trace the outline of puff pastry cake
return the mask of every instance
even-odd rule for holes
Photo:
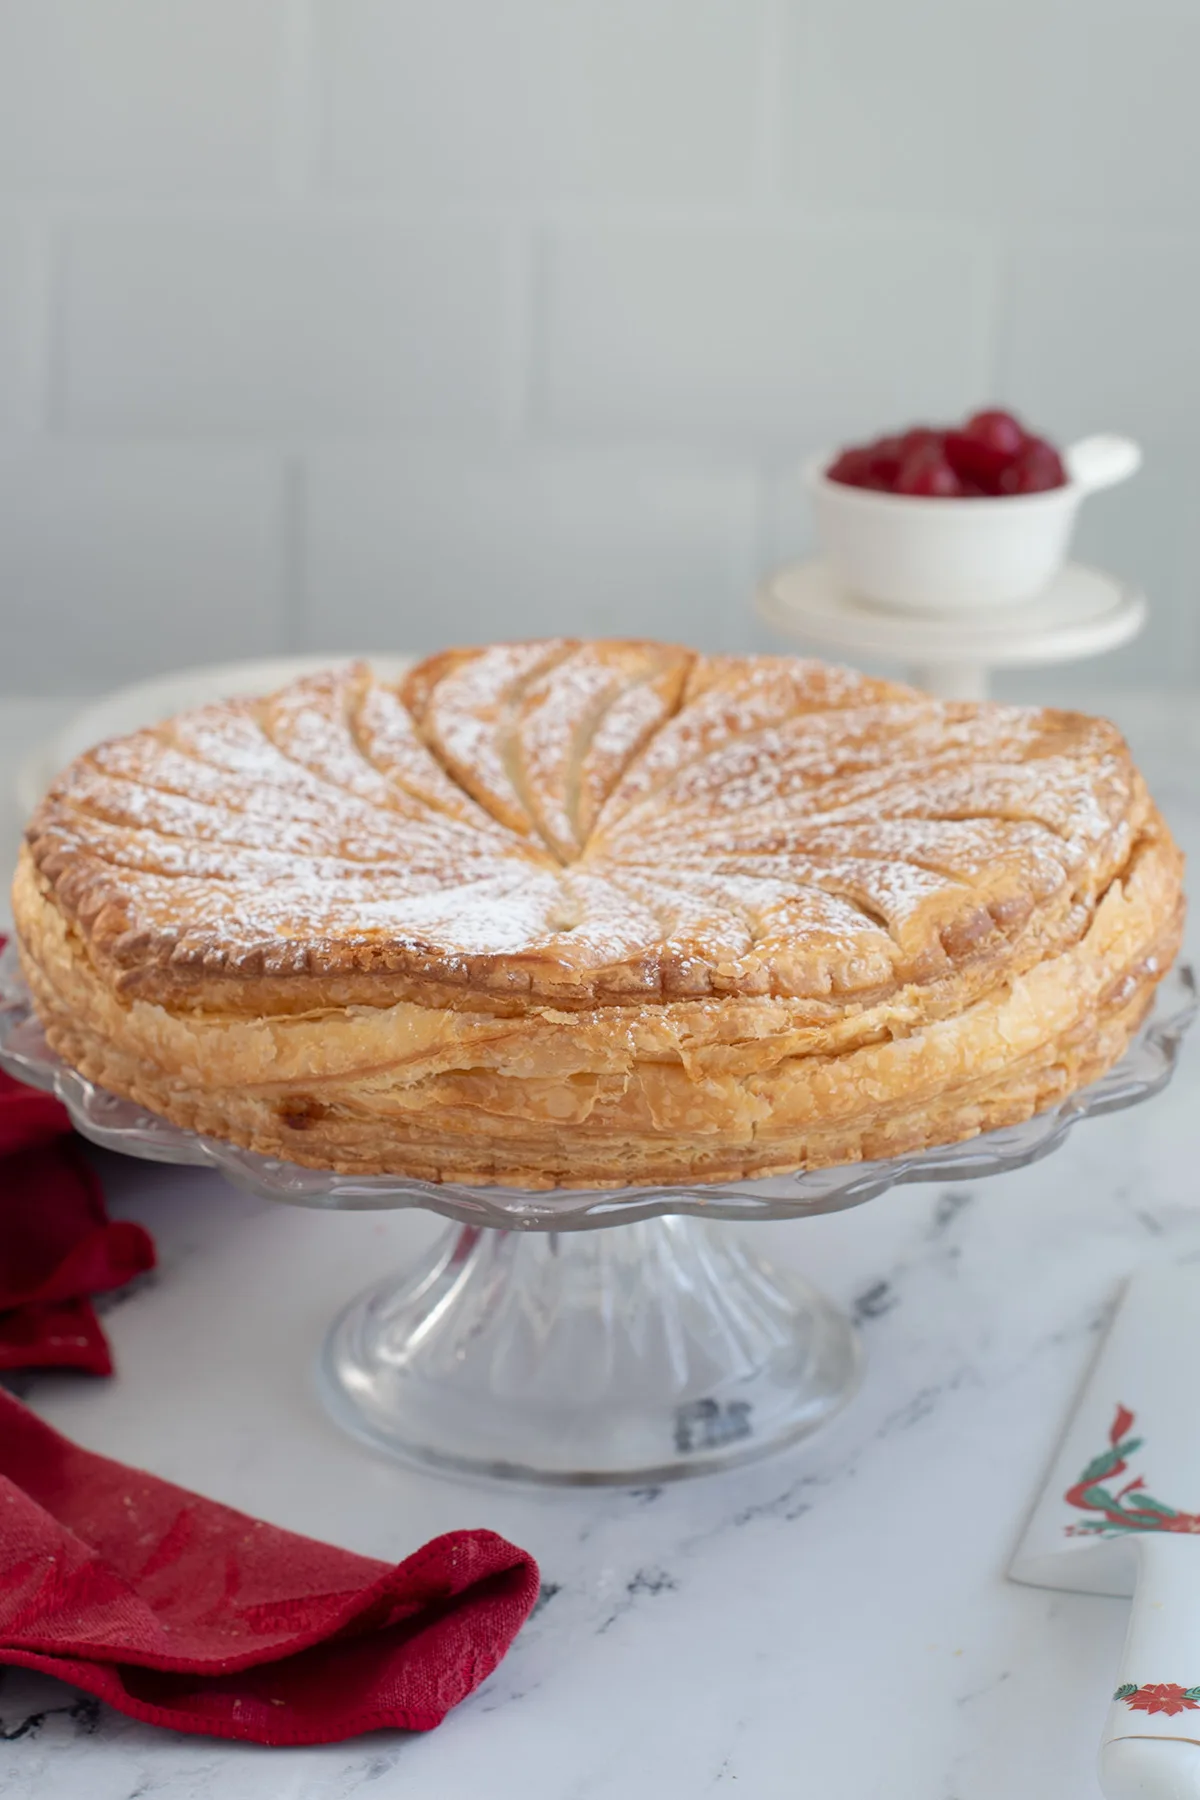
[[[268,698],[214,705],[95,748],[62,774],[29,824],[13,900],[23,964],[52,1047],[93,1081],[190,1129],[312,1167],[531,1188],[705,1182],[895,1155],[1022,1120],[1096,1077],[1125,1050],[1179,944],[1182,860],[1115,727],[1072,712],[936,701],[903,687],[794,657],[705,656],[653,642],[557,639],[436,654],[390,687],[360,664],[296,682]]]

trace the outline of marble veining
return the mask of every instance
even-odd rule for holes
[[[237,1194],[213,1174],[101,1159],[113,1212],[145,1221],[160,1243],[161,1269],[104,1311],[120,1370],[114,1381],[24,1377],[18,1390],[53,1423],[85,1442],[283,1524],[396,1559],[439,1530],[486,1523],[532,1549],[546,1580],[536,1611],[503,1666],[438,1732],[278,1753],[185,1738],[132,1723],[56,1682],[16,1670],[0,1675],[0,1800],[599,1800],[690,1800],[710,1794],[766,1800],[1098,1800],[1092,1763],[1126,1619],[1121,1601],[1014,1587],[1003,1570],[1122,1277],[1150,1260],[1200,1251],[1195,1155],[1200,1037],[1192,1040],[1172,1089],[1136,1111],[1084,1124],[1045,1162],[983,1183],[901,1189],[846,1215],[750,1227],[766,1254],[799,1265],[858,1318],[870,1361],[861,1395],[825,1432],[780,1458],[694,1483],[621,1492],[542,1493],[467,1485],[404,1471],[340,1435],[316,1403],[310,1370],[333,1309],[390,1258],[401,1265],[442,1227],[423,1215],[310,1215]],[[1187,850],[1200,850],[1194,707],[1186,698],[1124,696],[1114,708]],[[0,705],[0,793],[12,775]],[[10,849],[16,822],[0,816],[0,852]]]

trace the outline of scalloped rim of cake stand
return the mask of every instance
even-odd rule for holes
[[[1025,1122],[964,1141],[887,1160],[711,1185],[527,1191],[504,1187],[431,1183],[399,1176],[356,1177],[300,1167],[185,1130],[88,1082],[46,1045],[11,942],[0,955],[0,1066],[17,1079],[56,1095],[83,1136],[105,1148],[146,1160],[216,1168],[236,1185],[268,1199],[323,1210],[429,1209],[459,1223],[501,1230],[580,1230],[676,1214],[718,1220],[778,1220],[837,1211],[865,1203],[896,1184],[972,1179],[1025,1167],[1054,1151],[1078,1121],[1130,1107],[1160,1092],[1174,1073],[1181,1040],[1197,1011],[1197,978],[1190,964],[1177,962],[1162,980],[1150,1015],[1123,1058],[1097,1082]]]

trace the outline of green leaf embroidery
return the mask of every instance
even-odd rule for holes
[[[1137,1692],[1137,1685],[1132,1683],[1126,1683],[1118,1687],[1113,1696],[1114,1700],[1119,1700],[1127,1698],[1133,1695]]]
[[[1096,1481],[1114,1472],[1122,1460],[1119,1449],[1114,1449],[1103,1453],[1092,1460],[1082,1472],[1079,1479],[1081,1483]]]
[[[1186,1689],[1184,1698],[1195,1700],[1200,1700],[1200,1685]]]
[[[1103,1484],[1105,1478],[1122,1472],[1129,1460],[1144,1445],[1143,1437],[1124,1437],[1089,1463],[1066,1496],[1070,1503],[1103,1518],[1074,1523],[1066,1528],[1069,1535],[1111,1534],[1178,1529],[1185,1524],[1200,1532],[1200,1514],[1186,1514],[1145,1492],[1141,1485],[1142,1477],[1126,1485],[1119,1493],[1111,1492]],[[1122,1404],[1117,1409],[1112,1431],[1128,1430],[1135,1423],[1135,1415]],[[1200,1699],[1199,1685],[1195,1696]]]

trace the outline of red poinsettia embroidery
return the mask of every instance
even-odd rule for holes
[[[1176,1683],[1136,1684],[1129,1683],[1117,1689],[1113,1699],[1122,1700],[1133,1710],[1153,1714],[1175,1715],[1185,1710],[1200,1709],[1200,1686],[1186,1688]]]
[[[1189,1534],[1200,1533],[1200,1514],[1183,1512],[1147,1494],[1142,1476],[1113,1491],[1104,1482],[1123,1473],[1128,1468],[1128,1458],[1142,1446],[1142,1439],[1127,1436],[1134,1423],[1134,1414],[1122,1404],[1116,1410],[1109,1434],[1110,1448],[1093,1459],[1064,1497],[1068,1504],[1098,1516],[1066,1527],[1067,1535],[1091,1535],[1129,1531],[1160,1531]]]

